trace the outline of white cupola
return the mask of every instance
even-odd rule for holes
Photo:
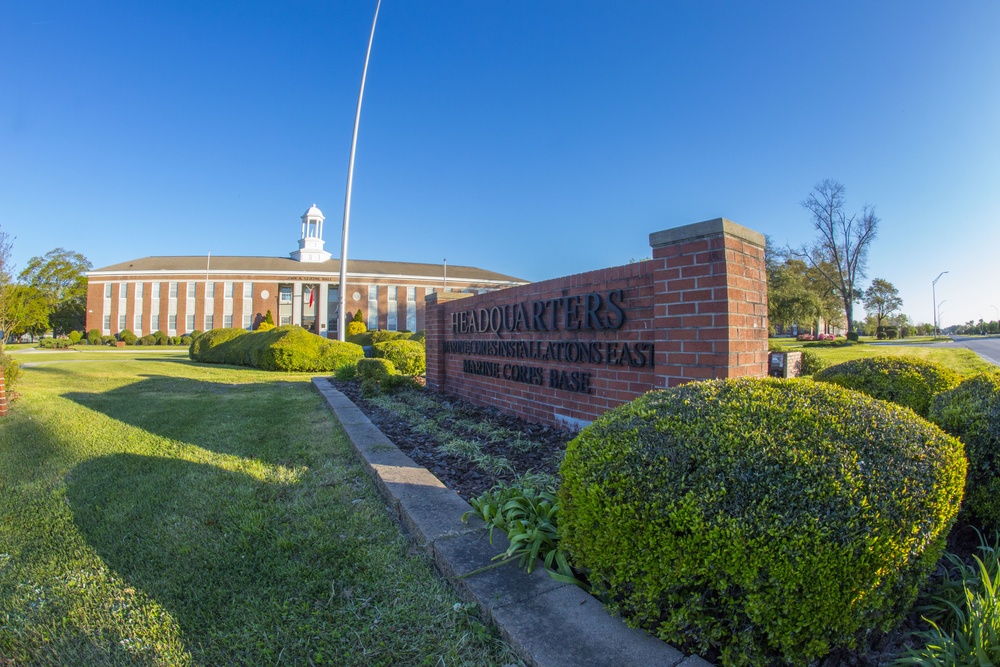
[[[302,262],[325,262],[333,256],[323,249],[325,243],[322,239],[324,216],[314,203],[301,217],[302,222],[301,237],[299,241],[299,249],[290,253],[292,259]]]

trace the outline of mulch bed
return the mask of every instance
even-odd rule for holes
[[[461,428],[454,419],[445,419],[442,425],[459,437],[480,442],[484,453],[502,457],[510,463],[514,471],[495,474],[485,471],[468,459],[439,451],[442,443],[432,436],[414,431],[406,420],[391,412],[381,408],[361,396],[359,382],[342,382],[329,378],[332,384],[355,403],[394,444],[417,463],[429,470],[448,487],[456,491],[467,501],[482,494],[500,481],[511,481],[515,476],[528,472],[556,475],[567,443],[573,437],[571,433],[528,422],[505,414],[493,408],[477,406],[459,399],[437,396],[442,405],[449,407],[460,418],[517,432],[538,445],[528,450],[511,448],[504,443],[491,443],[480,435]]]

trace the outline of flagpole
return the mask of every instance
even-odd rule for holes
[[[346,281],[348,237],[353,176],[357,139],[363,96],[373,39],[381,0],[378,0],[372,24],[366,55],[356,111],[351,147],[347,180],[340,261],[340,266],[338,304],[338,340],[345,341],[346,332],[345,319],[347,285]]]

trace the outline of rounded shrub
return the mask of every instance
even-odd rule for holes
[[[372,332],[371,340],[373,344],[394,340],[405,339],[409,338],[410,333],[408,332],[381,330],[377,330]]]
[[[266,321],[262,321],[257,325],[256,331],[267,331],[275,329],[275,325]]]
[[[350,321],[346,326],[346,330],[345,332],[346,336],[351,336],[359,334],[366,333],[368,329],[366,325],[362,322],[356,321]]]
[[[156,340],[154,336],[149,334],[143,336],[139,339],[137,344],[145,346],[152,346],[156,344]]]
[[[88,331],[87,336],[88,342],[92,345],[98,345],[102,343],[102,335],[100,330],[95,328]]]
[[[947,432],[959,438],[964,445],[968,461],[965,502],[963,508],[989,531],[1000,530],[1000,372],[995,371],[976,376],[965,381],[955,388],[935,396],[930,409],[929,418]]]
[[[74,330],[68,333],[68,338],[71,344],[74,345],[78,344],[83,338],[83,334],[78,331]]]
[[[195,361],[213,363],[226,363],[222,360],[222,356],[218,350],[219,346],[238,337],[249,333],[243,328],[220,328],[210,330],[192,342],[189,351],[189,357]],[[157,344],[161,344],[161,339],[157,336]]]
[[[192,340],[192,341],[200,337],[204,332],[201,330],[195,329],[188,334]]]
[[[379,382],[396,373],[395,365],[389,360],[382,358],[373,358],[371,359],[362,359],[357,362],[357,375],[362,381],[370,379]]]
[[[135,345],[137,341],[136,335],[129,329],[125,329],[118,333],[118,340],[127,344],[128,345]]]
[[[300,327],[282,327],[255,335],[260,338],[261,344],[254,354],[252,366],[266,370],[289,371],[332,371],[345,364],[356,362],[364,357],[363,349],[356,344],[333,340],[311,333]]]
[[[955,387],[962,379],[957,373],[941,365],[911,357],[869,357],[845,362],[824,369],[813,375],[813,380],[836,384],[843,387],[863,392],[877,399],[888,401],[910,408],[922,416],[927,416],[931,400],[935,394]]]
[[[156,345],[169,345],[169,337],[161,330],[157,330],[152,334],[156,340]]]
[[[420,330],[410,335],[410,339],[421,343],[422,345],[425,341],[426,337],[426,330]]]
[[[420,375],[426,372],[426,357],[424,347],[421,343],[409,340],[391,340],[384,342],[373,342],[373,357],[378,358],[384,358],[392,362],[397,372],[406,375]]]
[[[744,379],[694,383],[649,393],[602,416],[570,443],[561,467],[561,543],[576,565],[587,571],[595,590],[606,592],[614,611],[663,639],[703,653],[716,651],[723,666],[804,665],[840,646],[850,647],[869,629],[889,630],[900,620],[941,554],[962,495],[966,465],[960,442],[907,410],[839,387],[802,380]]]

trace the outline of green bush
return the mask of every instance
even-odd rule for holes
[[[185,335],[180,337],[180,344],[189,346],[193,341],[192,337],[188,335]]]
[[[23,373],[19,362],[8,354],[4,353],[0,353],[0,362],[3,368],[3,375],[5,387],[5,391],[9,396],[18,383]]]
[[[269,331],[248,332],[242,329],[218,329],[206,333],[192,344],[190,356],[194,361],[250,366],[266,370],[285,371],[331,371],[345,364],[352,364],[363,358],[363,351],[359,346],[327,339],[309,332],[297,326],[286,325]]]
[[[204,332],[200,330],[196,329],[194,330],[188,334],[192,340],[192,341],[198,338],[203,335]]]
[[[181,345],[182,343],[181,338],[182,337],[174,335],[176,336],[170,336],[168,341],[170,345]]]
[[[426,334],[426,330],[420,330],[410,335],[410,340],[414,340],[423,344],[425,343]]]
[[[801,363],[801,375],[812,375],[827,367],[827,362],[819,355],[813,352],[806,350],[802,350]]]
[[[269,331],[274,329],[276,325],[263,321],[257,325],[256,331]]]
[[[83,338],[83,334],[80,332],[75,330],[68,333],[68,338],[71,344],[74,345],[78,344]]]
[[[244,328],[220,328],[210,330],[193,342],[189,349],[189,357],[195,361],[214,363],[225,363],[222,359],[218,349],[222,344],[248,333]],[[156,338],[158,345],[160,339]]]
[[[372,398],[380,393],[380,385],[378,381],[372,378],[366,378],[361,381],[360,391],[363,398]]]
[[[420,375],[426,372],[426,357],[423,345],[415,341],[407,340],[391,340],[384,342],[373,342],[373,356],[390,360],[398,372],[407,375]]]
[[[858,332],[853,331],[846,334],[847,340],[857,343],[860,337]]]
[[[957,373],[941,365],[911,357],[870,357],[848,361],[829,367],[813,375],[813,380],[836,384],[843,387],[863,392],[875,398],[896,403],[912,409],[920,415],[926,417],[934,395],[957,385],[961,379]]]
[[[104,345],[115,346],[118,341],[115,335],[109,335],[107,336],[103,336],[101,340]]]
[[[964,508],[990,530],[1000,530],[1000,372],[994,371],[967,379],[954,389],[939,394],[934,398],[929,413],[929,418],[947,432],[957,437],[963,442],[969,463]]]
[[[44,349],[68,349],[70,346],[70,341],[66,339],[50,338],[44,338],[39,340],[37,347]]]
[[[402,374],[391,375],[380,381],[379,385],[381,390],[387,393],[392,393],[397,391],[410,389],[415,390],[422,390],[422,386],[413,376]]]
[[[102,340],[102,336],[100,330],[96,329],[92,329],[88,331],[87,337],[89,344],[93,345],[97,345],[101,344]]]
[[[376,330],[371,332],[371,336],[372,344],[375,344],[392,340],[408,339],[410,335],[408,332],[381,330]]]
[[[161,330],[157,330],[152,334],[156,340],[156,345],[169,345],[169,337]]]
[[[152,346],[156,344],[156,338],[151,334],[147,334],[138,339],[138,345],[148,346]]]
[[[603,415],[569,444],[562,467],[560,534],[574,564],[586,570],[595,589],[606,592],[614,611],[663,639],[700,652],[718,649],[722,666],[807,664],[838,646],[850,646],[868,629],[890,630],[900,620],[940,556],[962,495],[966,466],[960,442],[908,410],[833,386],[801,380],[745,379],[694,383],[650,393]]]
[[[380,382],[390,376],[396,374],[396,370],[394,365],[390,360],[382,358],[375,358],[371,359],[362,359],[358,361],[356,366],[358,377],[363,381],[369,379]]]
[[[126,329],[119,332],[118,336],[118,340],[124,342],[128,345],[135,345],[137,340],[136,335],[130,330]]]
[[[351,321],[346,325],[345,336],[352,336],[360,334],[367,332],[367,326],[362,322],[355,321]]]
[[[346,341],[365,347],[372,345],[372,333],[368,332],[363,332],[361,333],[351,335],[349,334],[345,336]]]
[[[339,381],[346,382],[354,380],[357,375],[357,371],[356,364],[345,364],[336,368],[334,372],[334,378]]]

